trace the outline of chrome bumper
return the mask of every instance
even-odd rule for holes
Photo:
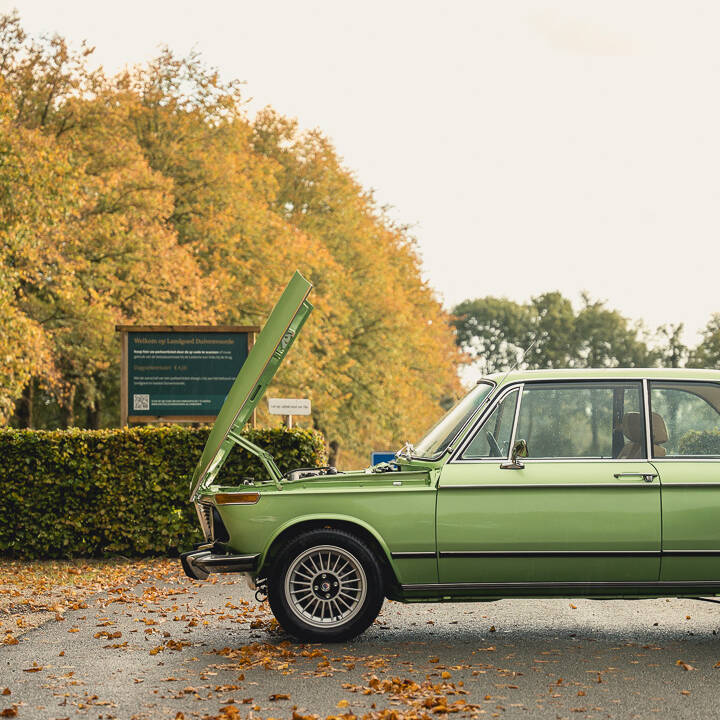
[[[205,580],[210,573],[251,572],[256,570],[259,554],[246,555],[220,554],[213,553],[211,549],[199,549],[181,554],[181,561],[184,572],[188,577],[199,580]]]

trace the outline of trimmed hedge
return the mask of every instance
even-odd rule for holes
[[[710,431],[696,431],[692,430],[685,433],[680,439],[678,443],[678,455],[685,455],[702,456],[709,455],[720,455],[720,431],[716,430]]]
[[[45,431],[0,429],[0,554],[28,558],[117,555],[136,556],[171,553],[186,549],[201,538],[195,509],[188,501],[190,478],[200,456],[210,430],[173,426],[132,428],[134,429]],[[272,453],[282,471],[302,466],[318,466],[326,463],[323,437],[315,431],[278,429],[246,430],[244,436]],[[268,478],[260,462],[240,447],[235,447],[218,477],[224,484],[233,485],[243,477]]]

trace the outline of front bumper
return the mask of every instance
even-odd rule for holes
[[[250,554],[246,555],[214,553],[210,547],[206,546],[195,550],[181,554],[181,561],[184,572],[188,577],[199,580],[205,580],[210,573],[217,572],[221,573],[240,572],[253,572],[257,567],[259,554]]]

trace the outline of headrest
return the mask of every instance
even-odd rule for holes
[[[644,432],[641,413],[637,412],[628,412],[624,414],[622,422],[622,430],[624,434],[631,442],[642,443]],[[653,412],[651,416],[653,440],[653,444],[660,444],[665,443],[668,439],[668,433],[666,425],[663,418],[657,413]]]
[[[637,412],[628,412],[623,415],[622,424],[622,430],[625,436],[632,442],[640,444],[643,440],[644,431],[641,413]]]
[[[669,437],[665,421],[658,413],[652,412],[651,417],[651,421],[653,440],[653,444],[660,444],[667,441]]]

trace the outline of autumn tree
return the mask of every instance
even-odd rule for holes
[[[278,376],[274,391],[312,396],[314,422],[327,434],[336,458],[341,447],[349,460],[364,460],[371,449],[391,447],[422,432],[460,391],[455,370],[461,356],[453,341],[447,315],[421,276],[419,262],[408,230],[394,225],[344,166],[330,142],[320,132],[301,132],[296,123],[267,110],[252,121],[247,117],[238,82],[225,82],[196,55],[178,59],[166,50],[153,61],[109,78],[92,65],[92,50],[85,45],[74,51],[61,37],[28,38],[15,15],[0,19],[0,65],[4,82],[3,138],[12,150],[6,157],[36,158],[38,165],[26,171],[27,186],[10,181],[20,172],[18,163],[6,163],[0,304],[5,308],[0,340],[13,361],[6,363],[1,419],[6,422],[13,403],[39,389],[44,400],[33,407],[58,409],[57,418],[44,417],[44,424],[97,424],[113,422],[117,403],[118,349],[114,332],[115,323],[218,323],[261,324],[291,273],[297,267],[313,281],[316,312]],[[32,424],[30,399],[17,402],[15,423]]]

